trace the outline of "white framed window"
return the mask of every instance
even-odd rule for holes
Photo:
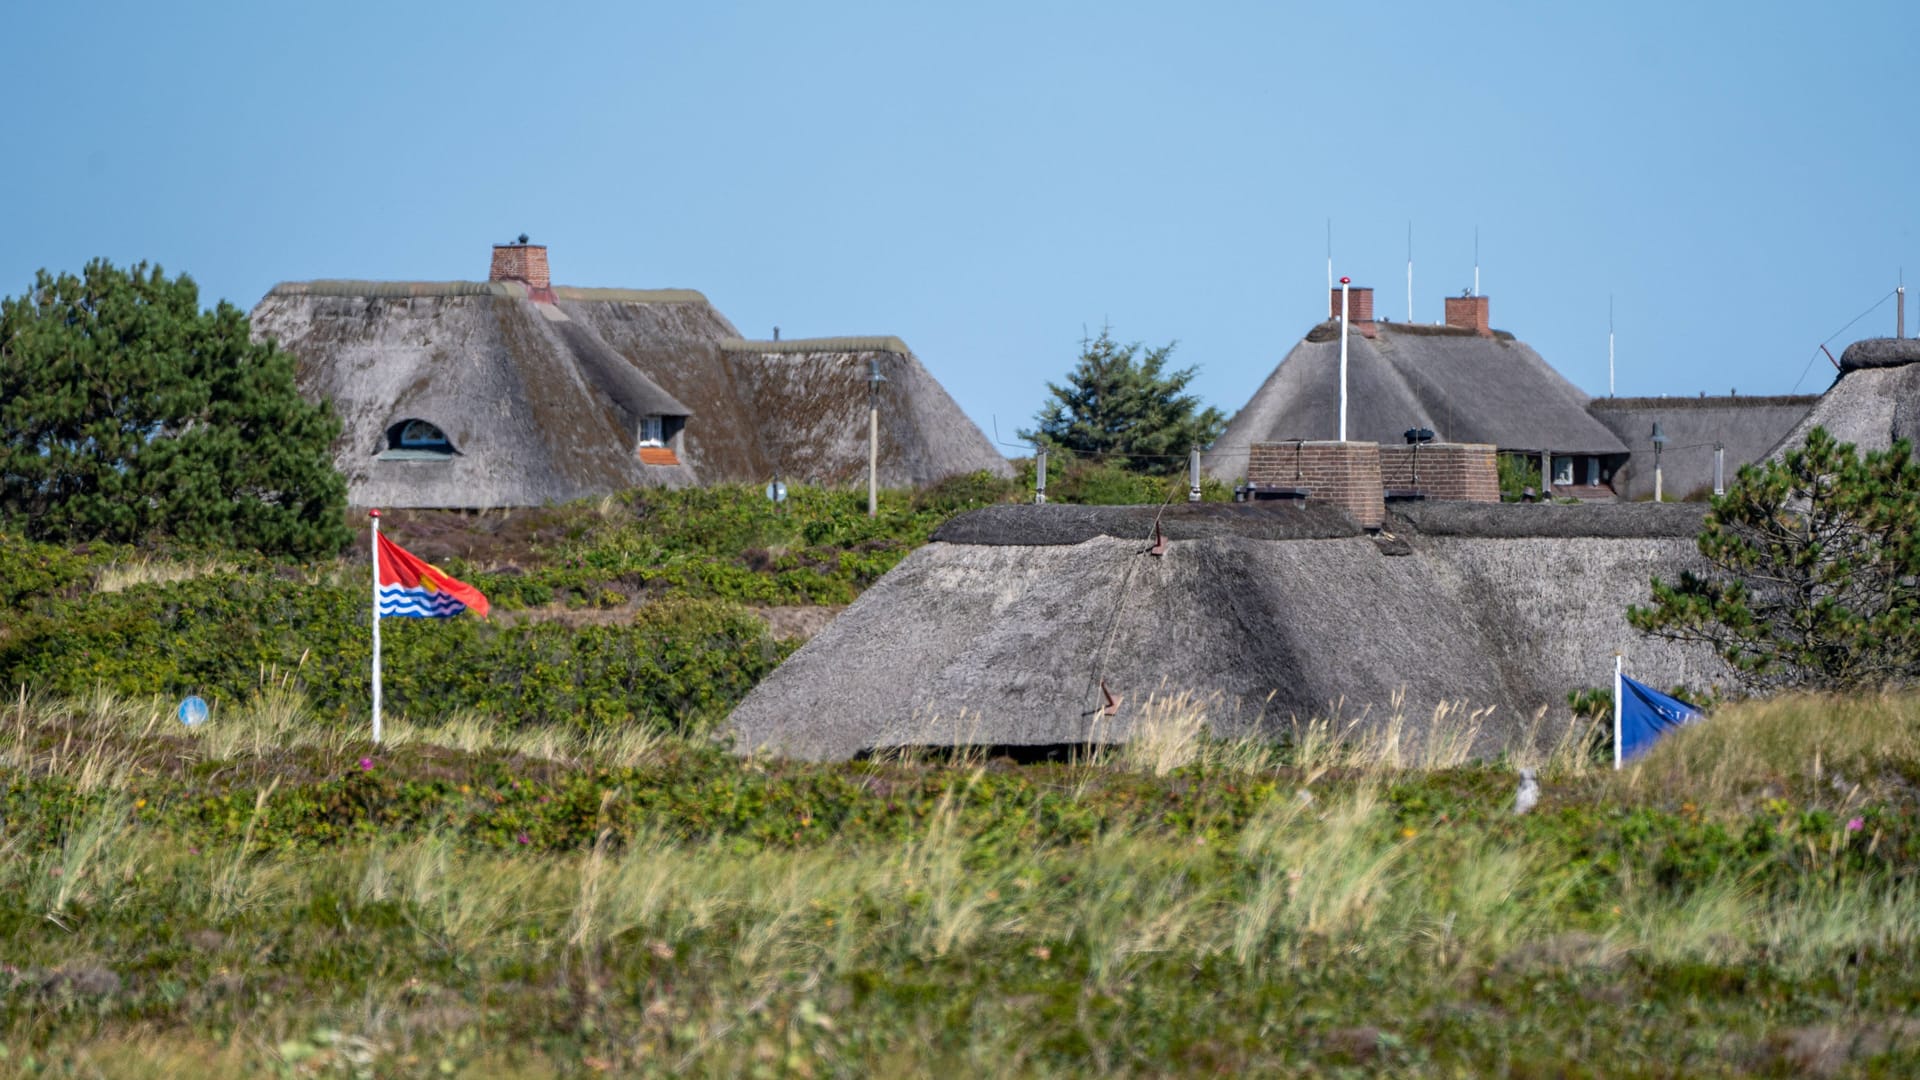
[[[651,415],[642,418],[639,444],[643,446],[661,446],[665,445],[664,434],[664,425],[663,416]]]
[[[1574,478],[1574,459],[1570,457],[1557,457],[1553,459],[1554,467],[1552,484],[1556,486],[1571,486],[1575,483]]]

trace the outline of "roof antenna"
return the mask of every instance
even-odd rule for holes
[[[1332,257],[1331,222],[1330,216],[1326,223],[1327,280],[1330,292],[1333,284]]]
[[[1414,320],[1413,285],[1413,257],[1412,250],[1413,224],[1409,220],[1407,247],[1407,320],[1410,325]]]
[[[1474,279],[1472,296],[1476,297],[1480,296],[1479,234],[1477,224],[1474,231]]]
[[[1896,338],[1904,339],[1905,305],[1904,267],[1899,270],[1899,278],[1896,293]]]

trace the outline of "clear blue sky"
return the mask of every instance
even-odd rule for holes
[[[1824,389],[1832,369],[1806,366],[1818,343],[1892,288],[1902,265],[1920,279],[1920,3],[1008,4],[14,4],[0,18],[0,76],[9,152],[0,163],[0,294],[20,294],[37,267],[76,269],[94,255],[190,271],[204,294],[250,308],[275,281],[306,278],[469,279],[484,276],[489,245],[524,231],[550,245],[555,280],[563,284],[700,288],[748,335],[900,334],[984,429],[1010,440],[1072,363],[1084,327],[1177,348],[1204,399],[1233,413],[1325,308],[1325,225],[1332,219],[1336,271],[1376,287],[1380,313],[1404,317],[1406,228],[1413,222],[1417,319],[1429,322],[1472,278],[1474,228],[1495,325],[1514,331],[1587,392],[1605,393],[1608,294],[1615,296],[1620,394],[1683,394]],[[1893,332],[1892,301],[1837,341]]]

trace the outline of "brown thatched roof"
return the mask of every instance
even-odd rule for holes
[[[1654,423],[1659,423],[1668,441],[1660,458],[1666,499],[1680,499],[1711,491],[1715,446],[1725,449],[1725,479],[1730,483],[1740,465],[1762,460],[1807,414],[1819,398],[1807,395],[1746,397],[1736,396],[1653,398],[1597,398],[1590,401],[1589,412],[1628,445],[1633,457],[1615,474],[1611,485],[1620,496],[1631,499],[1652,498],[1654,486],[1654,450],[1651,438]]]
[[[1407,428],[1431,428],[1441,441],[1493,444],[1503,450],[1581,454],[1625,454],[1621,440],[1585,412],[1588,397],[1547,365],[1532,348],[1505,335],[1488,338],[1458,329],[1380,323],[1372,340],[1354,332],[1349,339],[1349,439],[1398,444]],[[1337,438],[1339,389],[1337,328],[1324,323],[1293,349],[1234,418],[1207,457],[1208,472],[1225,480],[1243,476],[1251,443]]]
[[[463,507],[540,504],[650,485],[764,480],[776,474],[795,480],[840,484],[865,475],[868,360],[877,360],[888,380],[881,393],[881,483],[900,487],[982,469],[1008,476],[1011,468],[897,337],[750,344],[699,292],[684,290],[552,289],[555,303],[535,303],[520,283],[316,281],[278,285],[252,313],[256,336],[273,336],[298,357],[302,391],[332,401],[346,427],[335,454],[356,505]],[[415,417],[445,430],[458,453],[450,458],[380,458],[391,426]],[[687,417],[677,465],[642,464],[634,452],[645,416]]]
[[[1011,465],[898,337],[878,336],[767,341],[727,340],[721,343],[737,392],[760,412],[758,429],[762,476],[776,472],[789,480],[832,485],[864,480],[868,462],[870,379],[875,364],[882,378],[876,397],[879,416],[879,483],[887,487],[923,486],[954,475],[983,471],[1011,477]]]
[[[1387,546],[1365,536],[1264,540],[1272,517],[1204,517],[1206,536],[1172,539],[1163,558],[1145,554],[1147,529],[1128,537],[1112,520],[1086,521],[1079,507],[998,508],[955,520],[941,535],[988,542],[936,541],[915,552],[756,688],[731,717],[739,747],[834,759],[877,747],[949,742],[1015,746],[1123,739],[1149,696],[1188,691],[1208,700],[1215,733],[1285,730],[1289,718],[1336,714],[1384,722],[1398,698],[1415,737],[1441,701],[1495,707],[1483,749],[1501,746],[1537,708],[1564,710],[1567,691],[1608,683],[1614,649],[1625,650],[1634,674],[1656,684],[1703,684],[1725,677],[1711,654],[1642,638],[1625,624],[1625,608],[1648,597],[1649,575],[1672,576],[1698,559],[1681,507],[1581,507],[1581,520],[1614,536],[1539,535],[1544,507],[1495,507],[1478,519],[1428,507],[1388,521],[1405,543]],[[1122,700],[1117,717],[1098,716],[1101,680]],[[1024,516],[1034,542],[1012,544]]]

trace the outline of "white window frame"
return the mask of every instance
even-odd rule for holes
[[[639,445],[660,447],[665,446],[664,431],[664,417],[657,415],[649,415],[642,418]]]

